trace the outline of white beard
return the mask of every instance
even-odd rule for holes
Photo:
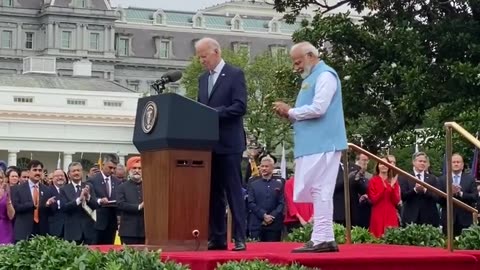
[[[304,69],[304,70],[301,75],[302,79],[304,79],[308,77],[311,73],[312,69],[312,66],[306,66]]]

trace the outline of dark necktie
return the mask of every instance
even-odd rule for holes
[[[76,185],[76,190],[77,188],[76,192],[77,196],[80,196],[81,192],[81,185]]]
[[[105,183],[106,195],[109,199],[110,197],[110,185],[108,181],[109,181],[109,180],[108,176],[106,179],[105,177]]]

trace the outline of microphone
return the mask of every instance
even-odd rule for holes
[[[179,71],[168,71],[158,80],[154,83],[160,83],[165,84],[173,82],[175,82],[181,79],[182,75],[183,74]]]
[[[155,81],[152,85],[152,86],[156,91],[158,94],[162,93],[165,88],[165,84],[173,82],[175,82],[181,79],[182,75],[182,72],[178,71],[168,71],[159,79]]]

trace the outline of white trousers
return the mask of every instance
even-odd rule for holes
[[[313,217],[313,231],[311,239],[315,245],[322,242],[334,241],[333,222],[333,195],[337,177],[338,175],[341,156],[341,151],[333,152],[321,153],[302,157],[295,159],[295,167],[294,198],[294,202],[300,202],[313,203],[314,216]]]

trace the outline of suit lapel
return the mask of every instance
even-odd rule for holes
[[[227,68],[227,64],[225,64],[217,78],[217,79],[212,89],[212,91],[209,97],[210,100],[212,96],[213,96],[215,92],[223,82],[225,79],[226,75],[225,73]],[[207,81],[207,86],[208,84],[208,79]],[[208,90],[207,91],[207,96],[208,94]],[[208,85],[207,88],[208,89]]]
[[[200,79],[199,99],[199,102],[202,103],[206,104],[208,101],[208,72],[202,75]]]
[[[27,182],[24,189],[25,189],[26,194],[28,194],[28,196],[27,196],[32,203],[33,203],[33,192],[31,190],[29,182]]]

